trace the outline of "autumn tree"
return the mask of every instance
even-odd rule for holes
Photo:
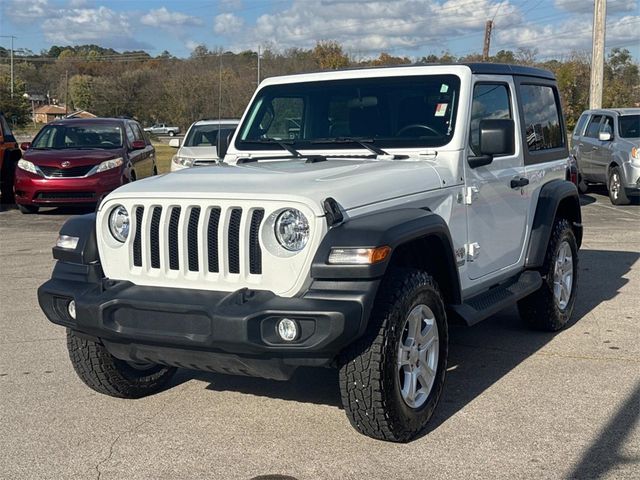
[[[349,65],[349,59],[343,51],[342,47],[338,42],[332,41],[319,41],[313,50],[313,56],[318,67],[322,70],[333,70],[348,67]]]

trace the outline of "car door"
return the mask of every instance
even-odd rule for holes
[[[588,124],[580,146],[581,150],[581,168],[586,180],[595,181],[599,181],[598,176],[598,172],[595,167],[594,158],[594,154],[599,146],[598,136],[603,115],[597,114],[592,116]]]
[[[136,170],[137,178],[143,178],[153,175],[153,161],[152,154],[154,150],[150,144],[147,141],[141,129],[137,123],[133,122],[128,122],[128,126],[131,130],[133,135],[134,141],[139,142],[143,142],[146,146],[143,148],[134,150],[132,153],[135,157]]]
[[[520,142],[516,142],[515,154],[494,157],[490,164],[472,169],[465,161],[468,239],[467,254],[467,270],[469,278],[473,280],[490,275],[518,264],[521,260],[526,231],[528,208],[528,199],[522,192],[526,187],[512,188],[511,181],[524,178],[524,162]],[[520,131],[514,92],[516,87],[511,78],[505,82],[505,77],[479,76],[473,87],[473,101],[471,109],[470,135],[468,152],[469,156],[479,155],[479,124],[482,119],[514,119],[516,133]]]
[[[593,149],[592,158],[593,173],[594,179],[600,182],[606,182],[608,167],[613,159],[613,152],[612,148],[614,135],[614,120],[612,115],[603,115],[598,132],[598,137],[595,142],[595,149]],[[599,133],[607,133],[611,135],[610,140],[599,140]]]

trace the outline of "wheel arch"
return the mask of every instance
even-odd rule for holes
[[[567,219],[571,224],[579,247],[581,246],[583,231],[579,196],[576,186],[571,182],[564,180],[554,180],[542,186],[537,202],[525,264],[525,268],[540,268],[543,264],[547,247],[552,231],[555,219],[559,216]]]
[[[391,267],[410,267],[424,269],[437,281],[447,304],[456,304],[461,302],[461,294],[460,281],[455,259],[453,244],[447,224],[442,217],[430,211],[416,208],[404,208],[395,210],[388,210],[355,218],[330,229],[317,251],[312,264],[311,275],[314,280],[356,280],[382,278]],[[388,245],[393,251],[383,262],[371,265],[333,265],[327,263],[331,248],[373,248]]]

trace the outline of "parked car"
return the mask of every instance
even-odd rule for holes
[[[139,124],[134,120],[111,118],[65,119],[46,124],[31,142],[20,144],[25,153],[17,166],[14,190],[16,203],[23,213],[36,213],[41,206],[79,205],[99,202],[106,194],[125,183],[157,174],[155,149],[146,139]]]
[[[181,132],[179,127],[168,126],[163,123],[161,124],[155,124],[150,127],[144,128],[144,131],[156,135],[167,135],[172,137]]]
[[[171,171],[175,171],[194,166],[204,166],[216,164],[220,161],[218,156],[217,149],[221,139],[227,137],[233,133],[240,120],[231,119],[229,120],[201,120],[193,123],[189,128],[182,143],[179,139],[171,139],[169,145],[179,149],[172,159],[171,166]]]
[[[221,145],[220,157],[226,150],[225,168],[189,169],[119,188],[102,202],[97,213],[70,219],[62,228],[53,253],[58,262],[51,279],[39,288],[39,302],[49,320],[66,328],[69,354],[78,376],[93,390],[116,397],[137,398],[162,390],[178,366],[286,381],[299,366],[338,367],[342,404],[350,423],[363,434],[389,441],[411,441],[426,427],[442,394],[447,368],[449,320],[472,325],[517,303],[522,319],[537,329],[556,331],[568,325],[577,296],[578,252],[583,234],[577,186],[566,180],[569,154],[558,89],[553,74],[541,69],[484,63],[480,64],[400,67],[323,72],[263,80],[229,146]],[[300,119],[294,131],[290,118]]]
[[[640,108],[621,108],[619,109],[609,109],[587,110],[580,117],[573,133],[572,152],[577,161],[581,188],[584,193],[590,183],[603,183],[607,186],[611,202],[616,205],[628,204],[632,198],[640,196]]]
[[[10,127],[4,115],[0,111],[0,200],[3,203],[13,203],[13,191],[14,175],[16,166],[21,157],[21,152],[13,135]]]

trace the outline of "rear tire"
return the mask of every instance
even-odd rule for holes
[[[71,330],[67,330],[67,347],[72,364],[77,374],[84,383],[95,391],[113,397],[133,399],[151,395],[163,389],[175,372],[177,368],[150,364],[139,367],[112,356],[102,344],[81,337]]]
[[[437,286],[431,276],[419,270],[405,269],[392,272],[381,284],[369,325],[369,332],[345,352],[340,370],[340,384],[342,401],[346,414],[354,428],[365,435],[378,439],[396,442],[405,442],[413,439],[423,430],[433,413],[441,395],[444,383],[448,350],[448,336],[447,323],[443,300]]]
[[[568,220],[561,218],[556,220],[546,252],[545,259],[541,272],[543,283],[539,290],[518,302],[520,316],[535,329],[547,331],[557,331],[566,326],[570,319],[575,303],[577,289],[578,271],[578,248],[574,233]]]
[[[21,213],[26,214],[34,214],[38,212],[39,210],[39,206],[25,205],[18,204],[18,207]]]
[[[622,182],[622,175],[621,171],[619,167],[613,167],[610,171],[607,185],[609,193],[610,202],[614,205],[628,205],[630,201],[626,194],[624,186]]]

